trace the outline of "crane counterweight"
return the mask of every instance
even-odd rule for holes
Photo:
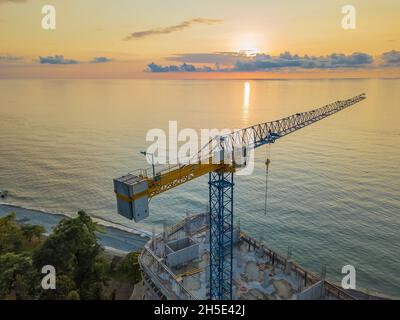
[[[132,174],[128,174],[119,178],[114,179],[114,190],[117,196],[117,205],[118,213],[123,216],[131,220],[138,222],[148,217],[149,215],[148,198],[147,194],[148,188],[148,181]]]

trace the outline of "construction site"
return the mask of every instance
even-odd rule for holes
[[[276,252],[265,243],[248,235],[234,219],[234,175],[237,170],[246,166],[249,160],[249,151],[273,143],[287,135],[354,105],[365,99],[365,94],[361,94],[349,99],[335,102],[307,112],[298,113],[279,120],[263,123],[222,136],[215,137],[214,141],[210,141],[209,152],[204,156],[194,157],[193,161],[172,166],[158,167],[153,164],[151,168],[138,170],[113,180],[117,201],[118,213],[126,218],[139,222],[150,215],[149,200],[154,197],[203,175],[209,175],[209,187],[208,211],[204,213],[188,215],[179,223],[172,226],[164,226],[163,232],[153,235],[142,251],[139,260],[142,272],[145,291],[142,299],[202,300],[206,299],[215,300],[350,300],[355,299],[354,295],[327,280],[323,271],[318,275],[305,269],[292,260],[290,251],[284,256]],[[270,159],[265,160],[267,177]]]
[[[169,228],[159,235],[152,238],[143,250],[139,261],[142,271],[145,292],[144,299],[199,300],[210,299],[210,260],[209,213],[187,216],[182,222]],[[337,286],[329,282],[322,276],[311,273],[292,261],[290,255],[285,257],[270,249],[264,244],[242,232],[239,225],[234,227],[233,234],[232,283],[232,300],[284,300],[288,299],[305,300],[335,300],[339,299],[354,300],[353,296]]]

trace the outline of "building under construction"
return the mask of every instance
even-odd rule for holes
[[[178,224],[164,230],[161,234],[152,237],[143,250],[139,260],[142,272],[144,288],[144,299],[192,299],[210,299],[210,250],[209,227],[209,213],[188,216]],[[324,279],[324,275],[317,275],[306,270],[293,261],[290,256],[283,257],[262,243],[242,232],[239,225],[234,228],[232,270],[232,299],[267,300],[294,299],[300,300],[341,299],[354,299],[351,294]]]

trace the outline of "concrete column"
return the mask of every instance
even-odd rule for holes
[[[153,224],[152,229],[151,246],[151,250],[154,251],[155,251],[156,247],[155,240],[155,228]]]
[[[210,230],[208,229],[206,230],[205,243],[208,244],[209,244],[210,240]]]
[[[258,258],[259,258],[263,257],[264,253],[264,248],[262,244],[257,250],[257,253],[256,254]]]
[[[287,260],[285,269],[285,273],[286,275],[290,275],[291,273],[292,266],[292,262],[289,258],[289,260]]]
[[[163,259],[166,255],[166,250],[165,246],[166,246],[164,242],[160,244],[160,254]]]
[[[233,280],[239,284],[241,283],[241,277],[239,273],[240,272],[234,272],[233,276]]]
[[[185,223],[184,227],[185,235],[188,236],[190,232],[190,226],[189,213],[190,212],[186,211],[186,216]]]
[[[175,294],[179,296],[179,287],[176,281],[172,280],[172,290]]]
[[[243,260],[242,258],[242,254],[239,248],[237,255],[237,266],[238,268],[242,267]]]
[[[208,283],[210,282],[210,268],[208,265],[205,269],[205,274],[204,272],[205,278],[205,282]]]
[[[166,224],[164,221],[163,226],[163,241],[166,242],[167,240],[167,231]]]
[[[269,273],[268,271],[264,271],[263,280],[262,286],[266,289],[270,284]]]

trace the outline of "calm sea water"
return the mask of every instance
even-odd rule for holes
[[[145,133],[152,128],[167,128],[169,120],[177,120],[179,128],[240,128],[303,111],[364,92],[369,96],[364,102],[286,137],[272,146],[267,215],[264,210],[265,170],[264,166],[265,148],[256,152],[256,170],[252,176],[236,177],[235,196],[235,218],[246,232],[265,241],[269,246],[285,254],[290,246],[295,260],[317,273],[326,265],[328,278],[339,281],[342,265],[353,264],[357,271],[357,287],[400,298],[400,105],[400,80],[344,80],[248,81],[250,90],[247,102],[244,81],[112,80],[62,80],[42,81],[0,80],[0,189],[8,189],[11,195],[8,201],[18,205],[71,214],[82,208],[95,217],[129,226],[135,225],[117,215],[111,179],[147,164],[138,152],[147,148]],[[151,202],[151,217],[136,226],[149,231],[155,226],[160,229],[163,223],[174,223],[184,217],[186,211],[202,211],[206,209],[208,196],[207,181],[204,177],[154,198]]]

